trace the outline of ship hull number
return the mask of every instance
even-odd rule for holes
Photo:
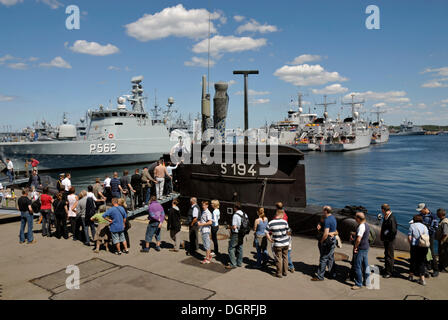
[[[115,143],[111,143],[111,144],[106,143],[104,144],[90,144],[90,153],[99,153],[103,154],[112,153],[116,153],[117,151],[117,147]]]
[[[222,164],[221,167],[221,174],[224,175],[242,176],[242,177],[246,176],[250,176],[255,177],[257,174],[257,170],[255,169],[255,165],[237,164],[228,165],[226,164]]]

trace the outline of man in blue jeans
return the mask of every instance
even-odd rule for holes
[[[14,166],[12,162],[8,157],[6,160],[7,168],[7,169],[6,173],[9,179],[9,183],[10,182],[12,183],[14,179]]]
[[[323,281],[325,273],[327,266],[331,278],[336,278],[336,268],[334,256],[335,249],[336,245],[336,241],[335,237],[337,233],[337,223],[336,219],[332,214],[332,209],[330,206],[326,206],[322,209],[325,216],[325,219],[323,224],[323,233],[322,237],[319,241],[318,245],[320,253],[320,260],[319,265],[316,276],[311,279],[313,281]],[[321,229],[322,227],[319,223],[318,227],[318,231],[322,230]]]
[[[236,203],[234,208],[235,212],[232,219],[231,236],[230,236],[228,252],[229,252],[230,264],[225,267],[227,269],[233,269],[237,267],[242,267],[243,257],[243,253],[244,235],[239,232],[240,226],[241,228],[242,218],[245,216],[247,219],[247,215],[241,211],[241,203]]]
[[[366,222],[366,218],[364,213],[358,212],[355,217],[358,226],[356,234],[356,238],[352,240],[354,240],[354,260],[355,280],[355,284],[352,288],[352,290],[357,290],[362,289],[364,282],[367,287],[369,285],[369,281],[370,271],[368,260],[369,242],[369,236],[370,230],[369,226]]]
[[[28,227],[27,238],[28,244],[32,244],[36,242],[33,236],[33,211],[31,206],[32,202],[28,197],[28,193],[25,189],[22,192],[22,196],[18,200],[18,206],[21,213],[21,220],[20,233],[19,235],[21,244],[25,243],[25,237],[24,230],[27,223]]]
[[[165,213],[163,208],[161,204],[157,200],[157,196],[152,196],[151,199],[148,211],[149,211],[148,219],[149,221],[145,237],[145,247],[140,251],[143,253],[148,253],[150,248],[150,243],[155,234],[156,238],[156,246],[155,250],[159,252],[161,249],[160,244],[161,246],[161,229],[165,220]]]

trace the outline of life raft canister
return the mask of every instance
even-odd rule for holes
[[[108,139],[113,139],[114,137],[114,136],[111,132],[108,137],[110,138]]]

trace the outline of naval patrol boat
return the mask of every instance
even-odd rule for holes
[[[111,166],[152,162],[160,159],[163,154],[168,152],[174,144],[170,140],[169,130],[164,122],[153,120],[145,110],[144,105],[144,92],[142,84],[143,76],[132,77],[132,95],[118,97],[118,105],[113,109],[107,109],[101,106],[96,110],[88,112],[85,122],[78,125],[73,125],[65,121],[57,127],[55,139],[48,139],[48,141],[5,142],[0,144],[0,158],[4,163],[8,158],[12,160],[16,171],[23,171],[27,160],[34,158],[39,160],[39,171],[46,171],[103,166]],[[131,108],[126,105],[127,101]]]
[[[393,135],[404,136],[410,136],[421,135],[425,135],[425,130],[420,126],[415,126],[413,122],[411,121],[406,120],[401,124],[399,132],[398,132]]]
[[[341,104],[346,105],[351,105],[352,111],[351,117],[344,119],[343,123],[339,123],[333,128],[334,132],[328,136],[325,144],[321,145],[320,151],[331,152],[343,152],[357,150],[367,148],[371,145],[372,135],[372,130],[370,126],[367,122],[360,118],[359,112],[356,111],[356,106],[365,104],[365,101],[355,101],[354,96],[353,94],[351,102]]]
[[[318,118],[317,114],[305,113],[302,104],[304,104],[302,100],[303,96],[300,92],[298,95],[298,107],[297,111],[293,110],[292,109],[288,111],[288,116],[285,120],[281,121],[275,123],[270,126],[270,131],[276,132],[278,136],[278,143],[285,145],[296,145],[297,136],[301,135],[307,125],[314,122]]]

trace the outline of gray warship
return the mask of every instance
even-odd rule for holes
[[[406,120],[401,124],[400,129],[398,132],[393,134],[393,135],[402,136],[410,136],[421,135],[425,135],[425,130],[420,126],[415,126],[413,122]]]
[[[170,140],[169,128],[163,122],[152,119],[144,107],[144,92],[142,84],[143,76],[132,77],[132,95],[118,97],[118,105],[113,109],[107,109],[101,106],[96,110],[88,112],[86,121],[77,126],[70,124],[65,120],[56,128],[52,138],[39,139],[31,141],[7,142],[0,143],[0,157],[3,163],[8,158],[12,160],[16,171],[24,171],[27,159],[34,158],[40,161],[39,170],[46,171],[103,166],[111,166],[152,162],[158,160],[163,154],[168,152],[174,144]],[[127,102],[132,106],[128,110]]]

